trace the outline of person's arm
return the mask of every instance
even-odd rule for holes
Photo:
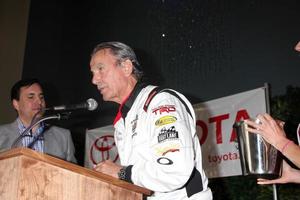
[[[282,174],[280,178],[272,180],[262,179],[257,179],[257,183],[261,185],[272,184],[277,184],[292,183],[300,183],[300,170],[295,169],[291,167],[284,161],[283,160],[282,173]]]
[[[185,107],[178,98],[165,92],[156,95],[151,102],[147,114],[147,120],[143,127],[143,134],[146,138],[148,142],[144,144],[149,158],[144,159],[140,159],[132,166],[131,175],[131,179],[134,184],[145,187],[153,191],[162,192],[166,192],[173,191],[184,186],[184,185],[188,180],[194,168],[194,162],[193,135],[191,126],[195,126]],[[143,154],[143,152],[138,153]]]
[[[248,131],[253,133],[260,134],[266,141],[272,145],[278,150],[286,157],[290,160],[298,167],[300,167],[300,147],[297,145],[292,141],[286,138],[286,135],[282,126],[274,119],[268,114],[262,114],[257,117],[260,121],[258,124],[254,122],[249,120],[245,120],[245,123],[249,125],[247,129]]]
[[[282,140],[278,145],[278,147],[282,147],[280,151],[286,157],[298,167],[300,167],[300,147],[292,141],[287,139],[286,140]]]

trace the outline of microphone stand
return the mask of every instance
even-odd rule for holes
[[[23,137],[37,125],[42,122],[51,119],[57,119],[59,120],[64,119],[68,119],[71,113],[72,112],[67,112],[63,113],[57,113],[53,115],[43,117],[35,122],[36,123],[33,123],[24,130],[20,135],[13,143],[11,146],[11,149],[17,147],[18,144]],[[32,142],[25,147],[30,148],[31,148],[38,139],[44,132],[42,132],[35,136]]]

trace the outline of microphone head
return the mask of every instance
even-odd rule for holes
[[[96,100],[92,98],[90,98],[86,101],[88,106],[87,107],[88,110],[91,111],[95,110],[98,106],[98,104]]]

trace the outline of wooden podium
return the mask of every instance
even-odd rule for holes
[[[114,178],[105,174],[88,169],[82,167],[45,154],[40,153],[26,148],[18,148],[3,152],[0,155],[0,199],[11,200],[29,199],[32,200],[36,199],[39,200],[45,199],[50,200],[115,200],[121,199],[132,200],[142,200],[144,196],[150,195],[151,191]]]

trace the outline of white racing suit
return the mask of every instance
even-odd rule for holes
[[[181,94],[172,90],[155,91],[155,86],[144,86],[137,84],[133,91],[125,101],[120,105],[119,112],[114,122],[116,143],[122,166],[127,166],[126,170],[126,181],[153,191],[155,192],[148,199],[170,200],[183,199],[194,199],[205,200],[212,199],[211,189],[207,187],[208,181],[202,167],[202,158],[199,140],[196,133],[195,115],[192,107],[188,100]]]

